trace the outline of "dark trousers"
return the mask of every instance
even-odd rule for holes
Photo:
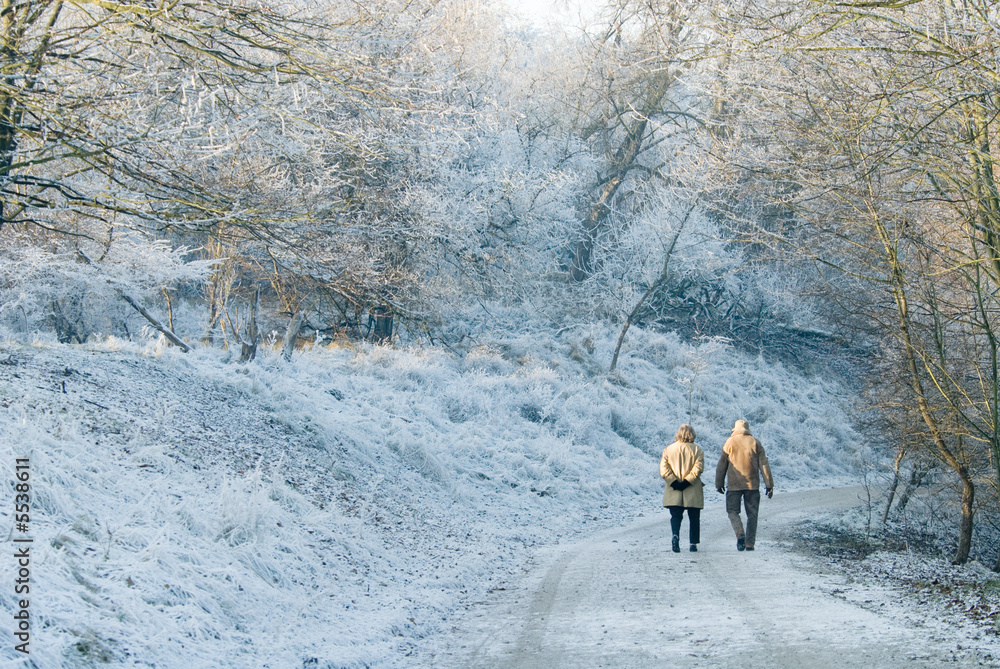
[[[697,508],[687,507],[689,522],[689,535],[691,544],[696,544],[700,543],[700,513],[701,509]],[[670,522],[673,535],[679,535],[684,511],[686,507],[676,506],[668,506],[671,515]]]
[[[737,537],[744,534],[744,530],[740,516],[741,504],[745,509],[747,517],[745,536],[745,543],[749,548],[754,546],[760,503],[760,490],[728,490],[726,494],[726,510]]]

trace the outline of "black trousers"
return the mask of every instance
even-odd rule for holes
[[[700,543],[700,508],[687,507],[689,523],[689,535],[691,544],[696,544]],[[670,520],[672,533],[674,535],[679,535],[684,511],[686,507],[676,506],[668,506],[671,516]]]

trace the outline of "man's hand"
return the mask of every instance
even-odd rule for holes
[[[679,491],[683,489],[680,485],[680,481],[678,480],[674,480],[674,481],[670,483],[670,487],[675,490]]]
[[[766,495],[769,499],[773,497],[773,488],[767,488],[766,491]]]
[[[725,492],[725,491],[724,487],[717,487],[716,489],[719,494],[724,494]]]
[[[686,489],[691,486],[690,482],[686,480],[679,480],[681,481],[677,481],[678,485],[677,489],[682,491]]]

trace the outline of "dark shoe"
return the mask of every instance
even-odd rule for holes
[[[745,544],[745,536],[741,535],[737,538],[737,551],[744,551],[746,547]]]
[[[754,547],[749,545],[745,547],[746,552],[747,551],[754,551]]]
[[[680,553],[679,541],[679,537],[675,534],[672,539],[672,551],[676,553]]]
[[[691,544],[690,547],[690,552],[697,552],[698,550],[697,545],[695,544]]]

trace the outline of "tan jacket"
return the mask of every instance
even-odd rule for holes
[[[663,500],[663,506],[679,506],[687,508],[704,508],[704,486],[700,478],[704,468],[704,453],[697,444],[682,442],[674,442],[663,451],[660,463],[660,474],[666,485]],[[672,488],[670,484],[678,480],[685,480],[692,484],[684,490],[679,491]]]
[[[749,431],[736,429],[725,443],[716,469],[716,489],[725,487],[729,490],[757,490],[760,486],[758,472],[763,476],[765,488],[769,489],[773,488],[773,481],[768,461],[761,443],[751,435]]]

